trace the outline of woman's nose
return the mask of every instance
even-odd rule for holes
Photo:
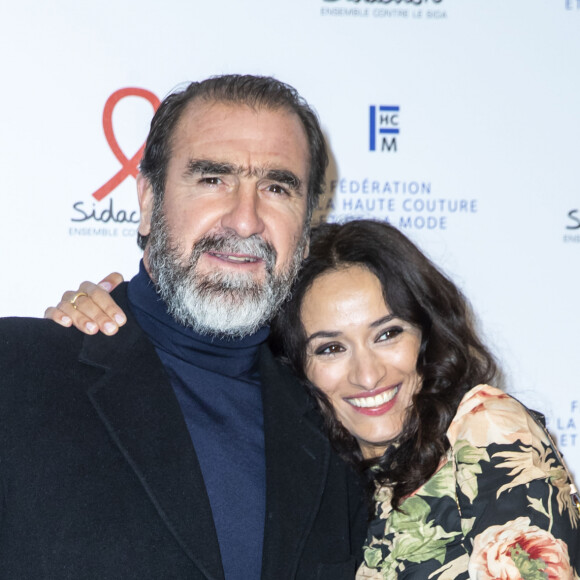
[[[386,365],[380,356],[369,349],[363,349],[362,351],[356,352],[353,356],[351,371],[350,382],[355,385],[363,388],[366,390],[372,390],[380,386],[387,373]]]

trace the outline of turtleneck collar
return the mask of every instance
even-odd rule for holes
[[[168,312],[165,304],[157,292],[154,284],[141,261],[138,274],[129,282],[128,295],[132,310],[137,320],[156,348],[200,368],[225,376],[242,379],[251,379],[255,377],[259,347],[268,339],[269,327],[263,327],[254,334],[246,336],[241,339],[226,339],[203,335],[176,322]]]

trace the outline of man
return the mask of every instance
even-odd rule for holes
[[[355,478],[332,452],[318,427],[318,415],[298,384],[279,367],[266,347],[267,323],[285,298],[307,248],[308,223],[322,184],[328,156],[315,114],[291,87],[270,78],[231,75],[209,79],[166,98],[153,118],[137,182],[141,217],[138,240],[145,253],[139,274],[114,292],[115,299],[128,315],[127,325],[115,337],[85,336],[41,320],[9,319],[0,322],[0,578],[193,578],[250,580],[254,578],[353,578],[364,527],[360,489]]]

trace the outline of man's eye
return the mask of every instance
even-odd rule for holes
[[[207,176],[200,178],[200,183],[207,185],[218,185],[221,183],[221,179],[218,177]]]
[[[319,347],[315,350],[315,355],[330,355],[337,354],[344,351],[344,348],[339,344],[326,344],[328,345],[323,345]]]
[[[278,184],[270,184],[267,189],[272,193],[278,194],[281,195],[289,195],[289,193],[288,189]]]

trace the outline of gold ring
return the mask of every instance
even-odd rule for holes
[[[77,299],[83,296],[87,297],[88,295],[87,293],[82,291],[77,291],[71,300],[68,302],[72,305],[74,309],[78,309],[76,303]]]

